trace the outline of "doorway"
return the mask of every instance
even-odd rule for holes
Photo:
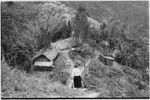
[[[74,76],[74,88],[82,88],[82,80],[81,76]]]

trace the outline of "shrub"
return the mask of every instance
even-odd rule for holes
[[[64,85],[66,85],[68,80],[68,77],[71,75],[67,72],[58,72],[57,74],[56,72],[53,78],[53,81],[57,81],[63,84]]]

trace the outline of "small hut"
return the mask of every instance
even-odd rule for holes
[[[54,61],[57,57],[59,53],[60,52],[56,49],[52,48],[53,49],[43,49],[41,50],[33,57],[32,62],[34,69],[41,69],[39,70],[52,68],[51,69],[56,66],[54,66]]]
[[[105,65],[112,66],[113,64],[114,58],[112,57],[107,56],[99,55],[99,60],[105,64]]]

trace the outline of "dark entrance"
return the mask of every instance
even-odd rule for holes
[[[82,79],[81,76],[74,76],[74,88],[81,88],[82,86],[82,81],[81,83]]]

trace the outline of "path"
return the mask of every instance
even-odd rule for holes
[[[94,91],[88,91],[87,89],[76,89],[76,90],[78,90],[77,92],[80,93],[81,92],[81,95],[75,96],[76,98],[79,98],[80,97],[82,98],[83,97],[83,98],[94,98],[99,96],[99,93],[98,92],[94,92]],[[74,89],[75,90],[75,89]]]
[[[65,56],[67,60],[70,60],[68,61],[72,64],[71,65],[69,69],[71,71],[73,67],[74,69],[74,63],[71,58],[70,59],[68,52],[69,54],[69,48],[68,50],[64,50],[62,51],[64,56]],[[85,65],[86,66],[80,66],[81,72],[84,74],[87,69],[88,69],[88,65],[91,63],[91,59],[90,58],[86,60]]]
[[[68,50],[64,50],[62,51],[64,56],[66,57],[67,61],[69,61],[70,65],[71,65],[68,70],[70,73],[73,67],[74,67],[74,63],[71,58],[70,59],[68,52],[69,54],[69,48]]]
[[[89,97],[90,98],[98,97],[99,93],[96,92],[93,92],[93,91],[89,91],[85,88],[84,89],[76,89],[76,88],[73,88],[73,90],[79,90],[77,92],[83,92],[84,94],[80,96],[77,96],[77,97],[83,97],[83,98]],[[71,66],[70,66],[70,70],[72,70],[72,68],[74,68],[74,63],[71,58],[70,58],[68,53],[69,53],[69,50],[63,50],[63,53],[68,61],[69,60],[71,64]],[[87,67],[88,67],[88,65],[90,64],[91,61],[91,59],[87,59],[85,63],[85,67],[84,66],[83,67],[81,67],[81,70],[83,74],[84,72],[86,72],[86,69],[88,69]],[[85,69],[86,68],[86,69]]]

